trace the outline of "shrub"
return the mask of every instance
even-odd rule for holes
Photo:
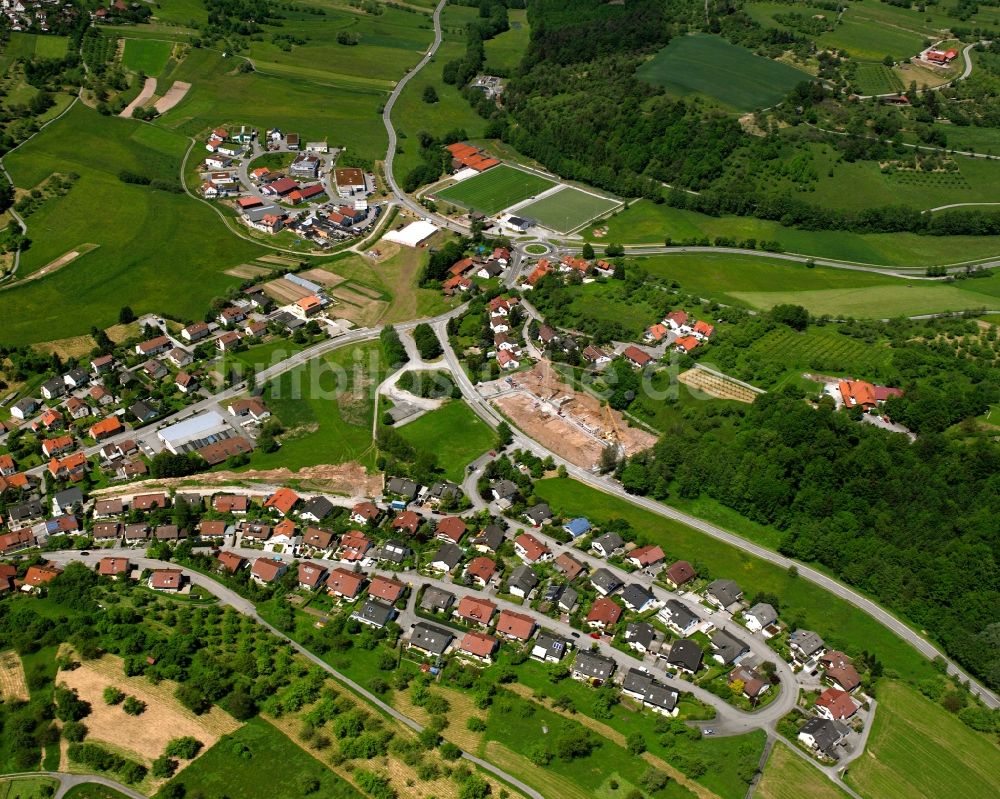
[[[178,765],[178,761],[164,754],[153,761],[151,770],[154,777],[163,778],[170,778],[176,772]]]
[[[141,715],[145,710],[147,706],[145,702],[133,696],[129,696],[123,701],[122,708],[126,714],[136,716]]]
[[[200,741],[191,736],[186,736],[170,740],[165,749],[165,755],[186,760],[190,760],[197,756],[203,745]]]
[[[103,698],[106,704],[111,705],[116,705],[122,702],[125,698],[126,694],[115,686],[107,686],[103,692]]]

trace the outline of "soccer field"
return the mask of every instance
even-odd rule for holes
[[[593,219],[613,209],[622,203],[619,200],[596,195],[568,186],[520,209],[516,212],[520,216],[534,220],[545,227],[561,233],[568,233],[586,224]]]
[[[463,181],[436,193],[438,199],[455,204],[490,215],[495,214],[510,206],[525,200],[546,190],[555,185],[554,181],[502,164],[481,174]]]

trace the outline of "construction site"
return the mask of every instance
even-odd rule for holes
[[[598,465],[603,450],[609,446],[615,447],[619,456],[629,456],[649,448],[657,441],[656,436],[641,429],[631,427],[621,413],[612,409],[590,394],[577,390],[565,382],[549,361],[543,359],[530,369],[480,386],[481,393],[488,398],[526,434],[560,456],[579,466],[590,469]]]

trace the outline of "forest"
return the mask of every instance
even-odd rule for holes
[[[673,38],[699,27],[771,58],[790,50],[806,55],[815,52],[815,44],[802,36],[764,28],[741,10],[741,3],[726,0],[710,4],[707,24],[705,4],[688,0],[668,4],[647,0],[618,5],[589,0],[574,2],[571,10],[556,0],[530,0],[531,41],[521,65],[510,78],[502,109],[475,92],[465,93],[478,112],[490,121],[488,136],[498,137],[564,178],[581,181],[626,197],[641,197],[710,215],[732,214],[767,219],[810,230],[830,229],[866,233],[910,231],[930,235],[991,235],[1000,229],[1000,213],[964,209],[933,216],[906,205],[876,206],[850,212],[795,197],[772,173],[785,174],[787,128],[832,146],[844,161],[883,161],[908,157],[913,152],[891,138],[902,130],[930,146],[945,146],[945,134],[934,124],[936,97],[911,90],[912,120],[896,110],[842,101],[839,91],[847,89],[840,59],[823,54],[819,65],[829,87],[805,79],[771,115],[783,123],[784,132],[760,118],[765,135],[757,138],[746,133],[735,118],[699,99],[673,99],[661,88],[636,79],[636,68]],[[470,25],[466,57],[445,66],[445,80],[460,84],[482,68],[482,41],[496,34],[506,22],[499,1],[481,4],[481,23]],[[828,122],[838,128],[844,125],[842,117],[850,119],[846,136],[828,135],[802,123]],[[960,124],[972,121],[979,99],[972,105],[949,104]],[[973,86],[948,92],[965,98]],[[664,197],[664,183],[676,187]],[[992,94],[980,87],[977,97]]]
[[[618,473],[632,492],[692,498],[707,495],[753,521],[775,527],[783,533],[780,551],[799,560],[819,563],[932,635],[951,656],[994,689],[1000,688],[1000,542],[996,521],[1000,516],[1000,444],[980,438],[971,444],[936,432],[924,433],[915,441],[856,422],[824,401],[815,409],[792,391],[765,394],[749,407],[719,409],[714,402],[690,409],[688,423],[671,430],[653,449],[630,460]]]

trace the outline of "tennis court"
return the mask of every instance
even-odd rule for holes
[[[510,206],[531,198],[553,187],[555,183],[549,179],[503,164],[435,193],[437,199],[490,215],[495,214]]]
[[[517,208],[517,215],[537,221],[540,225],[560,233],[569,233],[585,225],[592,220],[622,205],[620,200],[590,193],[567,186],[533,203]]]

